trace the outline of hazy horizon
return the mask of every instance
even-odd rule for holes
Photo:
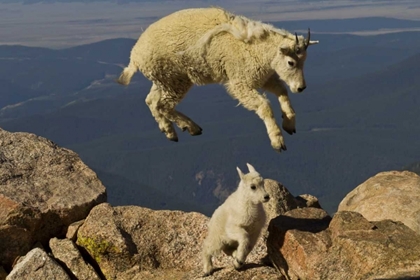
[[[219,6],[238,14],[242,14],[256,20],[267,22],[299,20],[336,19],[371,17],[385,17],[412,20],[418,20],[420,13],[420,4],[414,0],[402,0],[397,2],[388,0],[376,1],[372,0],[362,1],[299,1],[285,0],[276,2],[272,1],[209,1],[162,1],[120,4],[115,1],[86,3],[40,3],[27,5],[16,3],[7,3],[3,0],[0,4],[0,44],[14,44],[30,46],[57,48],[64,48],[114,38],[137,38],[149,24],[166,15],[180,9],[198,7]],[[380,33],[395,32],[404,30],[378,30],[378,32],[368,32],[361,35],[370,35]]]

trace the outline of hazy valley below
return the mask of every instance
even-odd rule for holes
[[[47,138],[78,153],[86,164],[94,170],[107,188],[109,202],[114,205],[139,205],[156,209],[177,209],[201,212],[208,215],[235,189],[238,181],[235,166],[244,167],[248,161],[264,176],[281,182],[295,195],[309,193],[318,197],[324,209],[333,213],[344,196],[359,184],[380,171],[410,169],[419,172],[420,152],[420,94],[420,35],[418,31],[398,32],[369,36],[359,36],[345,33],[376,31],[382,28],[420,28],[420,21],[391,19],[383,17],[372,17],[361,19],[291,21],[273,23],[289,30],[302,30],[311,25],[313,38],[321,43],[309,49],[305,72],[308,88],[304,93],[290,96],[297,115],[297,134],[291,136],[284,132],[288,150],[279,154],[272,150],[262,122],[257,116],[240,106],[218,85],[194,87],[178,108],[203,127],[203,135],[195,137],[179,132],[180,142],[169,142],[159,130],[144,101],[151,85],[140,73],[136,75],[131,85],[126,88],[114,82],[128,60],[130,51],[135,42],[133,38],[118,38],[61,49],[7,45],[0,45],[0,127],[10,131],[28,131]],[[269,95],[278,123],[282,122],[277,100]]]

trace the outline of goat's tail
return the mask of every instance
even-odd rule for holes
[[[133,75],[138,71],[138,68],[130,61],[129,65],[126,67],[124,69],[119,77],[117,81],[118,83],[123,85],[127,85],[129,84],[131,80]]]

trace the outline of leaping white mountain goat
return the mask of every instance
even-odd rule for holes
[[[202,8],[181,10],[165,17],[152,24],[144,31],[131,51],[130,62],[119,77],[118,82],[124,85],[128,85],[134,73],[140,70],[153,84],[147,97],[146,102],[161,131],[172,141],[178,141],[178,137],[173,125],[174,122],[183,131],[187,130],[192,135],[200,135],[203,129],[188,117],[175,110],[175,106],[182,100],[193,84],[202,85],[213,83],[223,83],[230,95],[246,108],[255,112],[264,122],[273,148],[278,151],[286,149],[281,131],[276,122],[268,100],[265,96],[260,94],[256,89],[262,89],[274,93],[280,102],[283,120],[283,129],[290,134],[295,133],[295,113],[290,102],[285,84],[287,84],[292,92],[302,92],[306,87],[303,71],[307,48],[319,41],[311,41],[309,29],[307,38],[276,28],[271,25],[251,20],[245,17],[233,14],[219,8]]]
[[[204,276],[210,275],[213,269],[212,260],[212,256],[217,254],[223,251],[225,254],[234,258],[233,265],[238,270],[244,263],[248,255],[255,245],[261,232],[266,220],[266,215],[262,203],[269,201],[269,196],[264,187],[264,180],[251,164],[247,164],[249,170],[249,174],[243,174],[241,170],[237,168],[238,173],[241,180],[236,191],[230,195],[222,205],[216,209],[209,222],[208,234],[204,242],[202,255],[204,267]]]

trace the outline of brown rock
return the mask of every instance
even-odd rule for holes
[[[201,255],[202,243],[207,233],[207,223],[210,218],[198,213],[186,213],[179,211],[155,211],[145,208],[135,206],[113,207],[105,203],[93,208],[91,212],[78,232],[77,244],[85,249],[96,261],[107,279],[158,279],[163,275],[175,275],[172,277],[159,279],[191,279],[200,278],[202,274],[202,268]],[[266,251],[254,250],[247,259],[246,270],[239,272],[234,270],[231,263],[232,259],[222,254],[214,260],[215,266],[219,268],[209,279],[251,279],[256,275],[265,276],[269,278],[254,278],[258,279],[281,279],[274,268],[263,266],[255,262],[265,255]]]
[[[314,196],[309,194],[303,194],[296,197],[297,204],[299,208],[307,207],[311,207],[318,208],[322,209],[318,199]]]
[[[420,236],[400,222],[394,222],[389,220],[370,222],[358,213],[345,211],[336,213],[331,222],[329,217],[323,210],[314,208],[303,208],[290,211],[283,215],[271,221],[269,228],[268,249],[270,257],[275,265],[290,279],[343,279],[382,279],[400,277],[420,277]]]
[[[42,250],[38,248],[35,248],[28,253],[13,269],[10,274],[6,278],[6,280],[38,279],[70,280],[70,278],[63,269],[60,265],[59,265]]]
[[[269,256],[273,263],[284,275],[288,275],[292,279],[319,279],[318,267],[320,260],[325,257],[329,247],[331,246],[331,240],[327,229],[331,218],[324,210],[316,208],[301,208],[287,212],[287,213],[272,220],[269,226],[268,249]]]
[[[81,254],[75,245],[71,240],[67,239],[62,239],[52,238],[49,243],[52,252],[55,258],[63,264],[72,275],[79,280],[100,280],[100,278],[91,265],[86,263],[83,258]]]
[[[10,269],[13,262],[18,256],[26,254],[38,240],[45,245],[52,236],[64,235],[68,225],[85,217],[93,206],[106,200],[105,189],[94,172],[87,167],[73,151],[59,147],[47,139],[28,133],[11,133],[0,129],[0,262],[6,269]]]
[[[274,180],[270,179],[264,179],[264,186],[267,192],[270,196],[270,200],[264,204],[264,208],[267,214],[267,220],[269,221],[274,218],[280,215],[285,213],[290,210],[295,209],[298,207],[297,201],[293,196],[287,189],[287,188],[280,183]]]
[[[338,211],[354,211],[360,213],[369,221],[377,221],[387,219],[395,221],[400,221],[418,233],[420,233],[420,176],[414,173],[407,171],[392,171],[390,172],[382,172],[364,182],[347,195],[342,201],[339,206]]]
[[[217,271],[212,275],[205,278],[201,277],[201,268],[188,271],[182,271],[174,269],[167,269],[163,270],[161,269],[141,271],[138,266],[117,276],[117,280],[160,280],[164,279],[179,280],[242,280],[285,280],[284,276],[280,275],[275,268],[264,266],[260,266],[253,264],[245,264],[243,271],[237,271],[230,267],[224,267]]]
[[[383,279],[388,277],[402,275],[411,275],[411,277],[420,277],[420,235],[416,233],[400,222],[394,222],[390,220],[386,220],[375,222],[369,222],[358,213],[343,211],[335,214],[330,224],[330,230],[332,233],[332,246],[329,250],[328,258],[323,261],[320,269],[321,273],[321,279]]]
[[[74,242],[76,242],[77,238],[77,233],[79,229],[83,224],[84,223],[84,219],[73,223],[69,225],[68,230],[67,228],[66,238],[71,240]]]

